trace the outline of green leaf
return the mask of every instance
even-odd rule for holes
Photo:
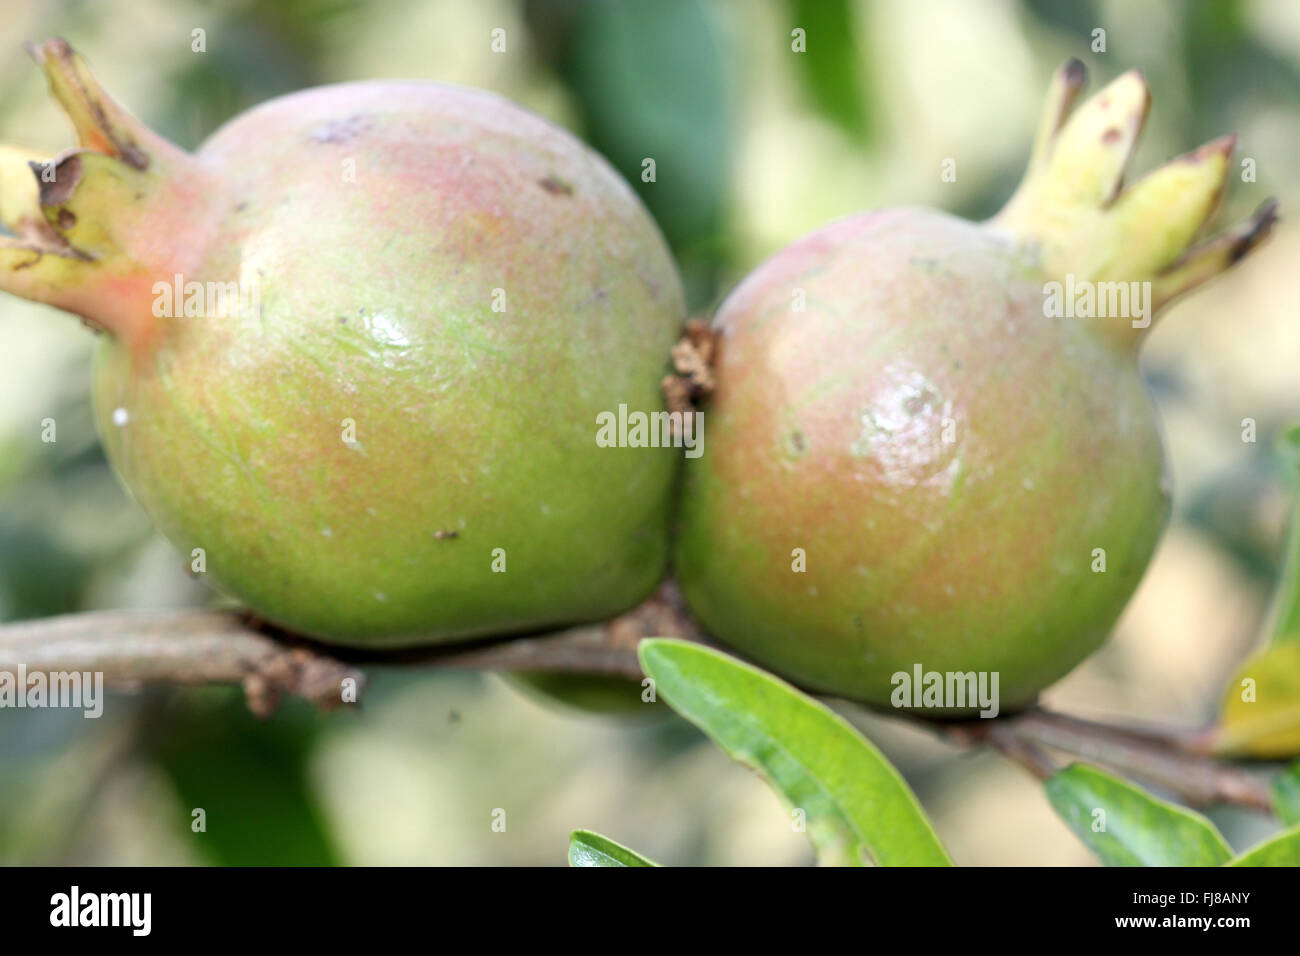
[[[149,725],[155,728],[149,738],[155,757],[168,777],[188,820],[191,808],[204,808],[207,828],[185,835],[213,863],[223,866],[332,866],[341,863],[340,851],[310,772],[311,753],[323,726],[318,714],[303,701],[288,701],[267,721],[252,716],[239,690],[215,688],[187,692],[168,702],[160,701]]]
[[[791,25],[805,30],[806,52],[795,55],[795,64],[806,87],[816,105],[830,118],[854,136],[866,142],[871,131],[872,121],[869,99],[864,95],[858,73],[858,63],[862,56],[862,47],[855,35],[854,13],[847,0],[789,0]],[[786,36],[783,41],[789,49],[792,37]]]
[[[1264,758],[1284,758],[1300,754],[1300,643],[1279,643],[1249,658],[1228,683],[1221,701],[1219,722],[1214,742],[1215,753],[1227,755],[1246,755]]]
[[[574,22],[556,66],[571,90],[584,118],[583,138],[627,179],[651,212],[675,253],[688,294],[688,308],[703,309],[715,300],[719,278],[719,261],[728,229],[727,198],[731,190],[730,168],[737,138],[732,117],[732,93],[727,88],[728,36],[720,27],[715,5],[696,0],[604,0],[596,3],[552,4],[551,14],[540,18],[549,32],[565,19],[552,8],[567,7]],[[646,159],[654,159],[655,177],[647,181]]]
[[[648,638],[638,646],[643,671],[655,681],[657,692],[679,713],[698,726],[736,760],[758,771],[794,808],[803,810],[808,834],[822,862],[859,865],[872,860],[882,865],[951,865],[951,861],[908,785],[881,753],[846,722],[823,705],[762,670],[690,641]]]
[[[1290,525],[1281,568],[1275,590],[1268,631],[1274,644],[1300,642],[1300,423],[1284,430],[1278,438],[1276,448],[1278,458],[1290,481],[1293,491],[1293,501]]]
[[[1159,800],[1142,789],[1094,767],[1083,764],[1073,764],[1054,774],[1044,785],[1049,801],[1068,826],[1107,866],[1218,866],[1231,859],[1232,851],[1217,829],[1202,816],[1178,805]]]
[[[579,829],[572,832],[568,854],[570,865],[574,867],[655,867],[659,865],[620,844],[592,831]]]
[[[1275,812],[1281,822],[1288,826],[1300,824],[1300,762],[1294,762],[1274,780],[1272,788]]]
[[[1293,826],[1245,852],[1227,864],[1236,867],[1300,867],[1300,826]]]

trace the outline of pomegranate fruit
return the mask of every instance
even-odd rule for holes
[[[1168,479],[1156,414],[1139,374],[1137,352],[1155,310],[1239,260],[1268,234],[1276,214],[1270,200],[1241,228],[1193,247],[1224,189],[1233,139],[1223,138],[1162,166],[1126,189],[1121,182],[1148,108],[1148,90],[1139,72],[1125,73],[1070,115],[1085,70],[1074,60],[1057,74],[1025,179],[1002,213],[980,225],[925,209],[886,209],[837,221],[785,248],[747,276],[715,313],[716,389],[705,408],[709,451],[687,465],[675,562],[687,602],[706,628],[724,642],[811,688],[881,705],[970,714],[973,701],[921,693],[946,674],[995,673],[1002,708],[1022,706],[1100,646],[1142,576],[1169,514]]]
[[[629,187],[602,159],[566,132],[494,95],[427,83],[354,83],[309,90],[269,102],[228,123],[192,155],[158,137],[109,98],[65,41],[53,39],[34,49],[55,95],[73,121],[81,146],[50,160],[14,147],[0,154],[4,221],[14,235],[0,245],[0,288],[76,313],[105,334],[95,367],[94,401],[110,463],[164,534],[217,583],[272,623],[326,640],[376,646],[410,645],[603,617],[633,605],[656,585],[667,562],[670,502],[680,451],[598,446],[597,416],[620,407],[661,410],[660,380],[685,314],[680,281],[662,236]]]

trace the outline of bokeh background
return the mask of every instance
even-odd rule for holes
[[[1148,344],[1143,366],[1163,413],[1176,483],[1174,524],[1109,646],[1047,694],[1050,703],[1088,716],[1121,713],[1190,726],[1210,719],[1222,683],[1256,640],[1278,558],[1289,498],[1270,451],[1273,433],[1300,414],[1300,226],[1300,5],[1290,1],[958,0],[603,0],[280,0],[273,2],[7,0],[0,24],[0,130],[5,140],[56,152],[72,135],[20,45],[56,33],[70,38],[124,104],[182,145],[194,148],[221,123],[254,103],[304,86],[363,78],[424,78],[496,90],[569,128],[603,152],[643,196],[678,256],[694,312],[705,313],[760,259],[829,219],[883,204],[928,204],[976,218],[992,214],[1018,181],[1050,72],[1069,55],[1085,60],[1096,86],[1132,65],[1144,69],[1155,98],[1137,172],[1230,130],[1240,133],[1238,156],[1255,159],[1257,182],[1232,181],[1220,224],[1243,218],[1268,195],[1282,199],[1282,228],[1248,264],[1168,313]],[[810,864],[812,853],[768,788],[676,718],[599,718],[544,704],[491,675],[375,671],[364,711],[325,717],[292,703],[264,724],[248,716],[237,691],[158,691],[113,697],[99,721],[60,711],[0,711],[0,863],[145,863],[562,864],[570,828],[590,826],[669,864]],[[212,600],[112,478],[92,429],[87,392],[92,336],[70,317],[6,297],[0,301],[0,621],[100,608],[184,606]],[[1093,859],[1055,817],[1034,781],[996,756],[960,753],[897,721],[846,709],[907,775],[960,864],[1089,864]],[[1255,842],[1271,825],[1246,813],[1214,812],[1215,819],[1238,847]],[[656,157],[657,183],[639,181],[644,156]],[[42,444],[40,422],[57,419],[58,442]],[[207,832],[190,832],[194,807],[207,811]],[[807,53],[791,52],[792,29],[806,30]],[[507,832],[492,831],[492,809],[507,809]],[[1242,442],[1242,419],[1258,422],[1258,441]],[[505,29],[506,53],[491,52],[492,29]],[[956,159],[957,181],[941,181],[941,163]],[[205,30],[206,53],[191,52],[193,30]],[[1105,29],[1105,53],[1093,51],[1095,29]]]

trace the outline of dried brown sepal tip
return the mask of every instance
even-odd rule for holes
[[[180,150],[152,131],[117,103],[95,79],[84,59],[62,37],[53,37],[39,44],[25,44],[27,51],[46,74],[52,93],[65,110],[75,129],[81,147],[119,159],[137,170],[146,170],[154,158],[164,158],[179,154]]]

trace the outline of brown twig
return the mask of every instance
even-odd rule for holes
[[[250,708],[261,716],[272,712],[284,692],[303,697],[325,710],[344,704],[344,688],[353,687],[359,695],[365,684],[361,671],[308,648],[289,645],[255,628],[248,618],[238,613],[187,609],[166,611],[102,611],[0,625],[0,671],[18,672],[20,668],[28,675],[79,672],[102,674],[106,686],[129,689],[152,683],[187,685],[238,684],[244,687]]]
[[[704,640],[670,580],[637,608],[609,620],[550,633],[518,636],[493,641],[386,653],[329,647],[295,638],[241,613],[197,610],[96,612],[0,625],[0,672],[99,672],[108,686],[128,689],[151,683],[179,685],[234,684],[243,686],[252,711],[269,715],[284,694],[297,695],[326,710],[360,699],[366,680],[360,666],[424,666],[448,669],[549,671],[635,678],[642,676],[635,650],[642,637],[672,636]],[[1207,753],[1207,733],[1093,721],[1038,708],[993,719],[931,725],[948,741],[967,747],[990,745],[1043,780],[1063,763],[1056,755],[1069,754],[1150,783],[1195,806],[1226,802],[1268,812],[1272,804],[1267,780],[1252,769],[1214,759]]]
[[[1267,779],[1246,767],[1217,760],[1203,753],[1207,735],[1202,731],[1159,731],[1146,727],[1097,722],[1033,707],[1025,712],[991,720],[978,720],[942,727],[940,733],[952,741],[964,745],[985,742],[1043,779],[1058,768],[1048,751],[1065,753],[1136,778],[1165,791],[1194,806],[1230,803],[1269,813],[1273,806]]]
[[[130,690],[145,684],[197,685],[232,684],[243,686],[251,710],[263,717],[273,711],[284,694],[302,697],[326,711],[361,699],[366,679],[359,665],[421,665],[460,669],[561,671],[640,678],[635,646],[645,636],[693,636],[695,631],[671,584],[667,584],[634,610],[604,622],[580,626],[546,635],[531,635],[487,643],[384,653],[329,647],[295,638],[237,611],[174,610],[92,612],[0,625],[0,672],[46,673],[88,672],[102,674],[106,686]]]
[[[670,581],[664,583],[657,592],[633,610],[605,621],[535,636],[518,637],[494,643],[411,652],[388,656],[373,662],[395,664],[417,663],[441,667],[477,670],[542,671],[578,673],[639,679],[643,676],[636,653],[640,640],[647,637],[678,637],[702,640],[698,628],[682,604],[675,585]]]

